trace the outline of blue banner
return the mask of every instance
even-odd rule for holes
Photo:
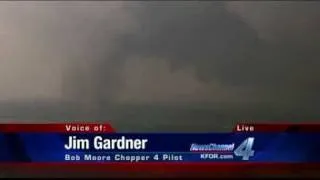
[[[0,157],[0,162],[63,162],[67,163],[88,162],[192,162],[283,162],[320,162],[320,133],[290,133],[286,132],[280,133],[213,133],[191,134],[178,134],[172,133],[168,134],[122,134],[118,133],[108,134],[85,134],[77,133],[73,134],[59,133],[27,133],[4,133],[0,135],[1,152]]]

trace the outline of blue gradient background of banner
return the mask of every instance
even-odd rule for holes
[[[65,150],[64,145],[67,141],[68,137],[73,135],[73,134],[53,133],[4,133],[0,135],[0,143],[2,148],[0,150],[0,162],[83,162],[85,161],[65,161],[65,154],[76,155],[90,154],[101,155],[112,155],[116,153],[121,153],[129,155],[152,155],[167,153],[173,153],[184,156],[184,162],[208,162],[209,160],[200,160],[200,153],[190,153],[190,147],[192,143],[203,144],[208,144],[212,143],[221,144],[230,144],[235,143],[235,148],[241,144],[246,138],[251,137],[255,138],[253,149],[256,153],[246,162],[282,162],[286,163],[293,162],[309,163],[320,162],[320,133],[290,133],[284,132],[282,133],[214,133],[192,134],[127,134],[120,134],[116,133],[112,134],[75,134],[78,138],[83,138],[90,139],[92,144],[94,136],[102,136],[109,139],[113,138],[117,139],[123,136],[134,139],[148,139],[147,149],[142,151],[118,150],[96,150],[92,148],[88,150]],[[233,160],[223,160],[228,162],[241,161],[241,157],[234,156]],[[216,162],[218,160],[210,160]],[[111,160],[110,162],[115,162]],[[154,160],[149,160],[149,162]]]

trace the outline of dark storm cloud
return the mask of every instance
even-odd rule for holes
[[[228,86],[235,84],[241,84],[246,76],[250,77],[247,72],[243,72],[241,67],[245,66],[252,52],[260,44],[256,31],[250,27],[238,16],[227,11],[222,3],[216,2],[211,3],[169,2],[160,3],[155,2],[151,3],[143,3],[137,8],[128,9],[137,19],[138,28],[134,31],[124,36],[120,36],[115,46],[118,47],[118,52],[109,57],[113,63],[120,66],[136,59],[143,59],[138,66],[145,66],[143,60],[158,63],[157,61],[164,61],[168,63],[168,66],[163,68],[171,69],[167,72],[173,76],[177,71],[189,68],[196,69],[193,75],[202,86],[210,86],[210,83],[216,83]],[[140,95],[147,96],[148,92],[152,91],[152,87],[162,83],[159,91],[154,96],[165,98],[169,96],[171,101],[182,101],[176,97],[180,95],[171,98],[170,93],[160,93],[161,89],[164,89],[172,84],[155,80],[153,83],[144,84],[144,86],[139,90],[145,92]],[[97,70],[97,77],[102,80],[98,89],[103,91],[110,88],[110,84],[104,82],[106,77],[111,77],[103,68],[107,66],[110,61],[102,61]],[[222,87],[217,93],[215,89],[204,97],[200,94],[194,93],[188,96],[194,96],[205,101],[222,95],[223,91],[231,91]],[[143,82],[153,74],[146,74],[138,80]],[[240,74],[243,76],[240,83],[236,77]],[[183,91],[177,88],[171,91]],[[222,78],[223,81],[213,81]],[[165,76],[161,73],[156,76]],[[147,66],[145,69],[152,68]],[[103,62],[107,62],[104,66]],[[106,87],[102,87],[105,83]]]
[[[204,2],[184,5],[183,2],[173,3],[166,3],[142,4],[142,8],[134,9],[140,28],[128,36],[120,37],[118,42],[120,53],[115,55],[114,60],[118,62],[128,60],[132,57],[139,58],[149,58],[156,57],[162,61],[168,61],[172,72],[188,67],[196,69],[196,78],[205,84],[215,80],[225,87],[225,91],[238,87],[247,88],[248,92],[253,92],[252,97],[248,96],[243,99],[256,99],[279,102],[288,101],[309,101],[313,98],[318,98],[317,92],[319,88],[320,77],[318,72],[320,52],[319,29],[319,3],[306,3],[274,2],[254,3],[239,2],[235,4],[229,3],[226,8],[224,3],[216,2]],[[214,93],[208,95],[208,99],[213,96],[220,96]]]
[[[224,7],[222,3],[215,2],[213,3],[201,3],[191,6],[186,6],[182,5],[160,6],[155,5],[146,7],[138,18],[142,30],[136,32],[130,37],[125,37],[122,41],[124,50],[126,56],[159,57],[171,62],[173,70],[190,66],[196,67],[199,79],[205,81],[221,76],[227,80],[236,83],[238,79],[234,79],[234,75],[240,74],[237,70],[241,68],[256,48],[260,44],[256,31],[247,25],[239,16],[229,13]],[[246,74],[244,71],[240,73]]]

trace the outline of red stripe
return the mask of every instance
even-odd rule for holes
[[[239,123],[241,124],[237,124],[233,130],[235,132],[283,132],[295,130],[295,132],[320,132],[320,124],[295,124],[291,123],[281,124],[253,124]],[[254,129],[253,130],[253,131],[250,130]]]
[[[9,167],[15,167],[22,171],[33,171],[54,170],[65,171],[98,172],[102,172],[106,171],[110,172],[147,172],[145,171],[154,172],[220,172],[236,172],[255,171],[281,173],[281,172],[290,171],[315,170],[320,170],[320,164],[300,163],[243,163],[238,163],[100,163],[102,164],[94,163],[0,163],[0,168]]]
[[[114,130],[111,126],[110,124],[105,124],[75,123],[68,123],[64,124],[0,124],[0,132],[18,132],[16,133],[23,132],[50,132],[69,133],[99,133],[107,133],[114,132]],[[71,128],[73,129],[68,129]]]
[[[0,132],[46,132],[75,133],[106,133],[115,132],[115,131],[110,124],[77,123],[55,124],[0,124]],[[236,132],[249,132],[253,127],[253,132],[284,132],[292,129],[296,129],[296,132],[320,132],[320,124],[239,124],[233,129],[235,133]],[[67,129],[67,126],[70,127],[72,126],[73,128],[77,127],[76,129],[71,131]],[[78,129],[79,127],[84,128],[83,130]]]

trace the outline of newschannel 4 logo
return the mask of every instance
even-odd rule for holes
[[[234,154],[239,157],[242,157],[242,160],[249,160],[250,158],[250,157],[254,156],[254,152],[255,152],[253,149],[254,142],[255,138],[254,137],[250,137],[246,139],[234,150]]]
[[[202,159],[214,159],[227,160],[234,159],[234,156],[239,157],[243,160],[245,161],[250,160],[250,158],[254,156],[255,151],[253,149],[254,142],[255,138],[253,137],[248,137],[237,146],[235,146],[235,143],[229,144],[218,144],[214,143],[206,144],[194,144],[196,143],[191,144],[190,151],[193,152],[201,152],[200,157]]]

